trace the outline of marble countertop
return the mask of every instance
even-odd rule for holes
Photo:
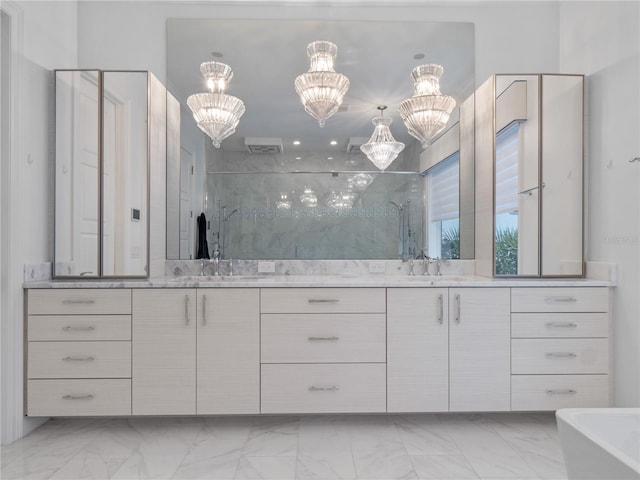
[[[235,287],[239,288],[254,287],[264,288],[287,287],[568,287],[585,286],[594,287],[599,286],[610,287],[615,286],[615,282],[607,280],[597,280],[584,278],[492,278],[473,275],[414,276],[387,275],[279,275],[233,276],[220,277],[212,276],[164,277],[154,279],[128,280],[103,279],[97,280],[56,280],[25,282],[23,288],[198,288]]]

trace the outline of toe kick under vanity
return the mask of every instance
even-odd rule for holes
[[[187,289],[169,280],[120,283],[126,288],[111,288],[103,283],[85,281],[26,285],[25,414],[29,416],[88,416],[438,412],[553,410],[566,407],[602,407],[610,404],[610,290],[605,282],[586,280],[498,280],[473,278],[469,281],[365,281],[312,282],[276,277],[222,287],[222,282],[190,282]]]

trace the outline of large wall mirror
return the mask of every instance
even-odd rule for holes
[[[421,159],[425,154],[418,141],[410,136],[398,112],[398,105],[413,94],[412,69],[427,62],[444,66],[440,89],[458,103],[448,125],[461,121],[459,106],[474,93],[474,27],[472,23],[179,19],[167,20],[167,85],[182,105],[180,154],[173,157],[179,165],[169,165],[167,223],[174,231],[167,232],[167,259],[197,258],[197,218],[205,214],[209,255],[218,250],[222,258],[258,259],[267,258],[301,259],[368,258],[388,259],[417,257],[430,244],[426,234],[429,188]],[[235,72],[227,92],[241,99],[247,108],[234,134],[215,149],[208,138],[200,132],[185,102],[189,95],[206,91],[199,64],[214,60],[228,64]],[[340,110],[327,120],[324,129],[305,111],[294,89],[294,78],[310,69],[305,47],[314,40],[330,40],[338,46],[335,70],[349,77],[350,87]],[[378,116],[378,105],[389,106],[384,115],[392,118],[391,133],[407,146],[383,174],[358,149],[373,133],[372,117]],[[473,160],[459,162],[459,201],[455,215],[461,220],[449,231],[461,245],[451,258],[473,258],[473,246],[464,241],[473,237]],[[442,248],[434,256],[447,256]]]

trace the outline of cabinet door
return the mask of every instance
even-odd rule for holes
[[[388,307],[387,322],[388,347],[387,362],[387,395],[389,412],[432,412],[448,410],[448,355],[448,298],[447,289],[416,288],[388,288],[387,293],[387,303]]]
[[[196,413],[196,299],[196,289],[133,289],[133,328],[132,415],[191,415]]]
[[[259,344],[260,326],[259,308],[260,298],[259,289],[198,289],[197,362],[197,414],[246,414],[259,413],[260,383],[260,373]]]
[[[450,411],[510,411],[510,290],[506,288],[453,288],[449,290],[450,315]]]

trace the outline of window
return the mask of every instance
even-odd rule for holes
[[[426,176],[427,208],[426,234],[428,241],[428,255],[434,258],[460,259],[459,207],[459,152],[456,152],[427,171]]]
[[[495,196],[495,239],[496,275],[516,275],[518,271],[518,168],[519,142],[519,123],[515,122],[499,132],[496,136]]]

